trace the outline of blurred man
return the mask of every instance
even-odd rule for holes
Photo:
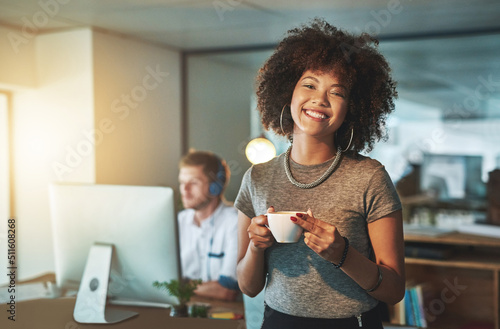
[[[237,253],[237,212],[235,208],[224,203],[223,194],[229,180],[230,172],[224,161],[210,152],[197,151],[191,152],[181,159],[179,166],[179,180],[182,202],[185,209],[180,212],[178,216],[180,251],[183,277],[191,279],[200,279],[204,281],[198,287],[195,293],[200,296],[209,297],[225,300],[235,300],[239,294],[239,290],[236,277]]]

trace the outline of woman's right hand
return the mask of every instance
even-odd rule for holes
[[[263,251],[269,247],[272,246],[275,240],[271,232],[268,227],[267,215],[261,215],[251,219],[251,222],[247,229],[252,249],[256,251]],[[267,213],[274,212],[274,208],[269,206]]]

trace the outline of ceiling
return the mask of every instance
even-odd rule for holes
[[[466,119],[500,117],[500,0],[420,0],[320,0],[316,1],[290,0],[65,0],[0,0],[0,24],[32,31],[33,27],[40,33],[86,26],[143,40],[192,54],[204,52],[221,60],[256,69],[269,54],[265,49],[271,49],[283,36],[286,31],[314,17],[323,17],[337,26],[355,32],[366,31],[376,35],[382,40],[380,48],[393,67],[395,78],[398,82],[400,97],[415,102],[439,109],[446,118],[461,118]],[[260,52],[248,51],[259,48]]]

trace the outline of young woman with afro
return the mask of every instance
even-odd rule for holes
[[[395,109],[393,101],[397,94],[388,63],[377,49],[377,41],[366,34],[351,35],[317,18],[309,24],[290,31],[258,73],[258,106],[264,127],[289,138],[292,144],[287,151],[268,162],[252,166],[245,174],[235,204],[239,212],[238,282],[243,293],[253,297],[265,288],[265,312],[262,328],[383,328],[376,308],[379,301],[394,305],[403,298],[405,289],[404,256],[401,203],[383,164],[358,152],[372,149],[375,142],[384,137],[385,117]],[[268,227],[266,212],[307,210],[307,215],[298,213],[289,219],[305,230],[298,243],[276,243]]]

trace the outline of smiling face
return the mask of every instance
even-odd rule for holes
[[[299,79],[294,89],[291,104],[291,112],[294,123],[294,137],[300,134],[306,134],[315,138],[329,142],[333,142],[333,135],[343,122],[347,112],[348,98],[348,91],[346,86],[340,82],[336,76],[331,73],[307,70]]]

